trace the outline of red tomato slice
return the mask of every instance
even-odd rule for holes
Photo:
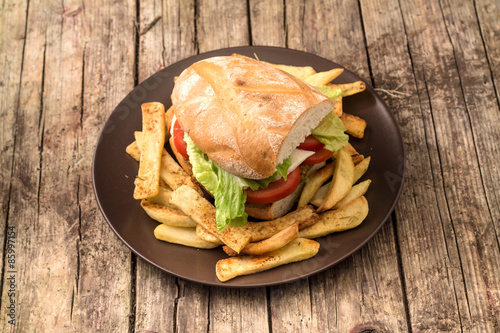
[[[304,159],[303,164],[315,164],[320,163],[327,160],[328,159],[333,156],[333,152],[329,150],[322,148],[318,150],[312,155],[305,160]]]
[[[177,150],[185,159],[189,159],[189,157],[187,153],[187,144],[184,140],[184,132],[181,128],[177,120],[174,124],[173,133],[173,137],[175,146]]]
[[[324,147],[324,144],[322,143],[312,135],[310,135],[306,137],[304,142],[303,142],[296,148],[300,149],[312,151],[315,151]]]
[[[288,174],[286,181],[282,178],[270,184],[267,188],[254,191],[250,189],[246,189],[247,197],[247,202],[262,204],[271,203],[279,200],[284,198],[292,193],[297,188],[300,183],[300,171],[298,167],[295,170]]]

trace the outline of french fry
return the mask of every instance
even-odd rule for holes
[[[348,230],[357,227],[367,216],[369,209],[365,196],[362,196],[357,199],[343,206],[336,210],[330,210],[325,212],[320,215],[320,219],[316,224],[304,229],[299,232],[299,237],[308,238],[315,238],[324,236],[334,232],[338,232]]]
[[[331,185],[331,181],[318,189],[314,195],[310,202],[313,206],[319,207],[325,199],[328,193],[329,189]],[[364,175],[368,168],[370,160],[370,157],[366,157],[357,164],[355,165],[354,169],[354,173],[353,182],[354,184]]]
[[[297,237],[299,232],[298,223],[294,223],[293,225],[287,227],[271,237],[262,241],[248,244],[244,247],[240,253],[240,255],[259,255],[273,251],[274,251],[284,246]],[[239,255],[231,249],[226,246],[223,246],[223,250],[230,256]]]
[[[207,249],[211,249],[219,246],[220,244],[208,242],[197,237],[196,234],[195,228],[187,228],[170,226],[165,224],[160,224],[154,229],[154,234],[155,238],[167,242],[196,248]]]
[[[197,223],[184,213],[177,209],[165,206],[150,202],[146,200],[141,200],[141,206],[148,215],[153,219],[164,224],[175,227],[196,227]]]
[[[330,163],[313,173],[310,177],[309,180],[305,185],[302,191],[300,198],[298,202],[298,207],[303,207],[307,205],[313,197],[317,191],[326,180],[332,176],[335,167],[335,163]]]
[[[290,74],[295,77],[300,78],[298,79],[304,80],[312,75],[316,73],[316,71],[310,66],[306,66],[302,67],[298,66],[293,66],[276,64],[266,63],[271,65],[273,65],[272,66]]]
[[[336,78],[341,74],[342,74],[343,70],[342,68],[336,68],[328,71],[322,72],[318,72],[302,80],[313,86],[317,86],[326,85]]]
[[[238,256],[220,260],[216,263],[216,275],[219,280],[223,282],[227,281],[238,276],[246,275],[264,271],[282,265],[307,259],[316,255],[319,250],[319,243],[315,241],[302,238],[296,238],[280,249],[258,256]]]
[[[164,150],[161,161],[162,165],[160,172],[160,177],[174,190],[181,186],[186,185],[192,188],[201,194],[203,193],[199,186],[195,183],[189,175],[179,165],[168,152]]]
[[[217,232],[216,217],[216,210],[214,206],[194,189],[186,185],[183,185],[172,192],[170,202],[175,205],[195,221],[221,240],[225,244],[238,253],[249,243],[252,237],[249,233],[242,228],[238,227],[229,227],[225,230],[221,232]]]
[[[354,170],[354,164],[349,154],[344,147],[337,152],[336,163],[331,184],[328,195],[320,206],[318,207],[317,212],[321,212],[330,209],[346,195],[350,190],[353,184]]]
[[[165,137],[165,112],[163,104],[155,102],[142,104],[142,114],[143,138],[148,144],[141,149],[141,154],[138,174],[135,182],[134,199],[146,199],[157,195],[159,190],[160,171],[162,154]]]
[[[351,157],[354,164],[356,165],[364,159],[365,159],[364,155],[357,153],[359,154],[352,155]]]
[[[170,188],[167,188],[160,186],[160,189],[158,195],[154,197],[150,198],[147,199],[148,202],[154,203],[160,205],[166,206],[171,208],[175,208],[174,206],[170,204],[170,198],[172,191]]]
[[[224,243],[222,242],[221,242],[219,238],[218,238],[212,234],[206,229],[202,226],[198,224],[196,227],[196,233],[197,237],[206,241],[214,243],[217,243],[221,245]]]
[[[360,161],[364,159],[364,156],[357,151],[349,142],[345,147],[344,147],[351,156],[352,159],[354,164],[356,164],[360,162]]]
[[[160,177],[163,181],[173,189],[175,189],[183,185],[187,185],[191,187],[201,194],[203,193],[199,186],[195,183],[185,170],[181,168],[171,155],[163,148],[161,159]],[[134,134],[139,150],[143,146],[144,142],[143,137],[143,133],[137,130]]]
[[[328,194],[331,186],[331,181],[330,181],[318,189],[311,200],[310,199],[310,204],[317,207],[321,206]]]
[[[355,82],[343,84],[334,84],[332,83],[326,84],[333,89],[341,89],[342,92],[344,97],[353,95],[354,94],[359,93],[365,90],[366,86],[364,82],[362,81],[357,81]]]
[[[372,158],[368,156],[362,160],[357,164],[355,166],[353,181],[353,183],[356,183],[366,172],[369,166],[371,159]]]
[[[127,153],[133,158],[137,161],[139,162],[141,153],[136,141],[134,141],[126,147],[126,153]]]
[[[298,223],[299,230],[311,225],[315,223],[319,218],[315,212],[313,207],[309,206],[305,206],[276,219],[268,221],[256,222],[249,222],[244,226],[240,227],[249,233],[252,237],[252,241],[255,242],[268,238],[294,223]]]
[[[353,186],[352,187],[348,194],[333,207],[333,209],[337,209],[355,200],[364,195],[367,191],[371,183],[371,182],[370,178],[366,180]]]
[[[340,117],[340,118],[342,122],[346,128],[346,132],[351,135],[357,138],[363,138],[366,127],[366,121],[361,118],[344,112]]]

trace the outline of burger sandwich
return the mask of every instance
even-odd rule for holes
[[[259,219],[272,219],[286,214],[297,201],[308,174],[322,166],[335,152],[347,144],[348,136],[344,133],[345,128],[338,116],[333,113],[335,100],[342,92],[324,86],[314,87],[295,77],[266,63],[242,56],[220,56],[206,59],[195,63],[183,71],[176,80],[171,97],[172,106],[167,115],[167,124],[171,134],[169,143],[180,165],[197,180],[214,199],[218,231],[231,226],[244,225],[249,216]]]

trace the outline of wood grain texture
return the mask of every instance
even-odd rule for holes
[[[177,300],[177,310],[175,320],[176,325],[178,328],[179,332],[204,332],[208,331],[209,323],[210,319],[209,310],[210,295],[209,294],[209,287],[185,281],[179,280],[179,292]],[[225,324],[229,326],[231,322],[225,322]]]
[[[261,0],[249,0],[249,14],[251,37],[251,45],[259,45],[269,46],[286,47],[285,13],[284,6],[284,1],[278,0],[265,1]]]
[[[0,220],[1,267],[0,332],[368,332],[495,332],[500,330],[500,191],[500,42],[500,8],[497,0],[400,0],[351,1],[329,0],[236,0],[203,0],[103,1],[87,0],[53,1],[4,0],[0,6]],[[239,45],[266,45],[288,47],[315,53],[349,68],[374,87],[389,105],[402,129],[406,154],[406,181],[394,214],[372,240],[352,256],[331,269],[293,283],[264,288],[244,289],[210,287],[183,280],[164,272],[132,254],[107,225],[100,212],[92,191],[91,166],[95,144],[108,116],[134,86],[165,66],[200,52]],[[9,324],[6,307],[10,303],[7,227],[16,229],[16,325]]]
[[[500,153],[500,148],[497,143],[500,142],[500,113],[499,102],[491,72],[495,70],[494,66],[500,65],[500,59],[495,60],[493,54],[491,71],[487,54],[491,48],[481,37],[480,27],[476,17],[472,15],[476,10],[474,4],[468,1],[453,2],[449,1],[443,1],[442,8],[447,30],[453,49],[453,53],[456,60],[460,86],[461,86],[473,138],[473,142],[481,172],[480,174],[486,197],[486,202],[491,215],[493,226],[499,241],[500,221],[500,190],[498,186],[500,182],[500,161],[497,157]],[[499,46],[491,52],[500,52]]]
[[[270,288],[271,320],[272,332],[308,332],[313,331],[313,317],[311,299],[310,283],[308,279],[303,279],[292,283],[271,287]]]
[[[178,288],[175,277],[166,273],[163,271],[139,258],[137,258],[135,293],[135,315],[134,330],[137,332],[143,332],[147,331],[156,332],[170,332],[174,331],[175,323],[175,313],[177,305]]]
[[[286,17],[287,47],[316,54],[339,64],[354,72],[363,79],[369,81],[369,71],[366,50],[363,38],[363,28],[361,22],[357,3],[332,0],[315,0],[311,1],[297,0],[286,0]]]
[[[495,248],[498,244],[491,215],[489,211],[480,173],[474,171],[480,168],[469,118],[470,114],[464,95],[464,89],[459,79],[460,74],[457,68],[457,60],[443,14],[442,7],[437,4],[421,7],[413,3],[407,3],[402,8],[408,29],[415,29],[415,33],[409,40],[410,51],[415,64],[417,87],[425,99],[430,99],[428,114],[426,115],[427,127],[434,127],[437,145],[438,159],[432,161],[437,170],[442,171],[442,187],[444,201],[441,212],[450,215],[450,225],[445,227],[445,233],[454,233],[459,256],[459,262],[454,263],[460,267],[466,288],[467,312],[461,311],[461,324],[466,330],[491,331],[498,329],[498,317],[491,316],[498,311],[498,280],[500,264],[500,253]],[[465,157],[457,159],[456,155]],[[437,187],[438,194],[442,188]]]
[[[69,70],[70,61],[57,63],[47,61],[45,55],[48,50],[65,54],[68,60],[78,57],[79,49],[73,43],[62,44],[74,36],[61,25],[62,15],[55,14],[62,8],[54,4],[37,3],[29,7],[24,58],[25,65],[21,76],[21,93],[18,108],[18,135],[24,138],[15,142],[14,168],[9,223],[17,229],[18,235],[16,246],[17,274],[17,315],[15,327],[2,320],[3,331],[16,328],[21,331],[43,330],[48,328],[63,329],[69,325],[71,312],[71,302],[77,264],[74,252],[76,248],[78,211],[76,206],[72,204],[77,192],[75,188],[77,179],[66,171],[75,143],[70,133],[66,140],[51,140],[50,133],[59,125],[54,123],[55,113],[62,109],[71,110],[75,97],[69,94],[63,99],[55,78],[60,70]],[[67,122],[60,125],[59,130],[63,128],[74,133],[75,113],[70,111],[63,116]],[[76,98],[80,98],[77,92],[82,83],[77,81],[74,85],[68,85],[68,90],[76,92]],[[55,152],[61,147],[61,156],[55,157]],[[61,173],[59,180],[54,177],[56,173]],[[47,65],[52,72],[44,71]],[[54,298],[46,298],[50,293]],[[31,304],[24,308],[22,304]],[[53,34],[47,37],[48,31]],[[62,206],[54,205],[61,202]],[[79,68],[77,60],[75,67]],[[53,261],[56,256],[59,260]]]
[[[379,233],[358,252],[343,262],[331,269],[309,278],[310,282],[313,323],[314,332],[361,332],[373,330],[383,332],[404,332],[408,330],[405,312],[403,293],[397,263],[394,262],[395,245],[393,225],[389,220]]]
[[[488,303],[488,290],[477,291],[469,285],[482,288],[476,272],[495,275],[496,253],[480,254],[483,241],[489,249],[495,246],[495,235],[472,236],[476,227],[488,229],[492,227],[482,187],[476,173],[470,172],[477,167],[471,132],[458,77],[453,50],[439,6],[421,5],[404,3],[401,9],[395,7],[395,11],[403,13],[404,28],[395,20],[383,20],[392,25],[381,31],[366,32],[373,73],[386,73],[386,79],[378,81],[375,74],[375,82],[394,82],[391,77],[396,69],[412,68],[415,77],[416,89],[410,74],[403,75],[402,90],[408,94],[408,106],[403,98],[389,100],[396,110],[407,110],[397,114],[403,127],[408,154],[409,175],[405,190],[413,193],[403,192],[396,214],[401,224],[398,228],[410,314],[413,329],[452,331],[477,327],[478,331],[491,329],[492,321],[477,322],[473,313]],[[404,40],[392,43],[391,39],[396,29],[405,29],[410,47],[412,63],[405,61],[399,64],[395,61],[400,57],[393,55],[388,56],[396,66],[385,70],[387,50],[396,50],[403,60],[408,58]],[[366,2],[364,19],[388,5],[385,1],[376,8],[370,8]],[[421,162],[425,162],[428,155],[430,167],[418,166]],[[418,225],[414,218],[421,214],[422,224]],[[418,139],[426,137],[426,145],[419,144]],[[413,216],[413,221],[405,223],[405,216]],[[482,267],[483,254],[486,258],[487,267]],[[482,294],[484,305],[480,305],[478,294]],[[439,317],[428,315],[437,312],[444,314]],[[419,94],[419,103],[410,100]],[[433,283],[421,283],[421,275],[427,276],[422,280]],[[420,111],[410,106],[420,104]],[[468,156],[457,161],[454,156]],[[422,127],[426,128],[424,134],[418,134]],[[381,72],[375,69],[382,65]],[[481,318],[488,317],[482,312]],[[421,118],[424,124],[418,124]],[[415,113],[407,112],[413,109]]]
[[[456,297],[464,296],[463,283],[456,273],[452,279],[453,270],[450,260],[457,262],[457,251],[452,247],[448,251],[446,236],[443,231],[443,224],[449,225],[448,214],[440,214],[440,205],[445,199],[434,192],[439,185],[438,180],[433,179],[431,155],[436,156],[435,134],[425,132],[432,130],[422,121],[425,104],[420,105],[410,56],[407,47],[407,33],[411,34],[412,30],[406,31],[398,2],[382,2],[364,1],[361,5],[365,25],[373,27],[366,31],[366,35],[375,86],[389,90],[395,90],[405,94],[395,98],[385,95],[401,126],[405,144],[407,172],[404,188],[396,209],[398,237],[402,260],[411,328],[420,330],[435,329],[452,331],[461,328]],[[378,13],[383,12],[388,16],[383,20]],[[436,312],[442,314],[438,317],[428,315]],[[422,281],[432,281],[432,283],[422,283]],[[426,141],[421,139],[427,137]]]
[[[197,1],[197,16],[196,22],[197,32],[196,39],[200,53],[206,52],[212,50],[236,46],[249,45],[250,39],[248,26],[247,5],[246,1],[238,0],[223,0],[219,1],[203,0]]]
[[[94,148],[105,121],[122,98],[134,87],[134,63],[135,39],[134,20],[136,12],[135,2],[98,2],[88,1],[70,9],[85,19],[84,30],[86,34],[84,39],[80,40],[84,46],[82,57],[84,65],[81,75],[83,81],[79,108],[81,120],[76,157],[72,172],[79,176],[78,196],[77,201],[80,212],[79,238],[77,244],[76,253],[79,266],[75,280],[72,320],[72,327],[75,332],[94,331],[128,332],[132,313],[132,271],[131,252],[116,236],[101,215],[94,197],[90,170]]]
[[[212,287],[210,290],[210,304],[209,311],[210,326],[209,331],[214,332],[268,332],[268,318],[265,288],[244,289],[222,288]]]
[[[138,22],[137,21],[138,42],[139,46],[138,51],[138,83],[140,83],[159,70],[165,67],[164,58],[164,38],[163,27],[170,24],[178,26],[179,25],[172,12],[178,11],[175,5],[166,6],[167,10],[164,14],[164,1],[158,1],[140,2]],[[168,39],[167,43],[172,43],[176,40],[179,33],[178,28],[170,35],[175,36],[174,40]]]
[[[142,2],[140,4],[139,52],[138,63],[139,71],[139,83],[164,67],[175,62],[196,54],[197,52],[197,46],[195,38],[195,1],[166,0],[164,1]]]
[[[2,232],[6,230],[9,209],[12,178],[14,153],[14,145],[16,133],[16,121],[20,90],[20,82],[24,49],[26,22],[26,13],[27,3],[23,1],[8,1],[3,3],[0,13],[0,96],[3,96],[0,100],[0,220],[0,244],[4,244],[7,233]],[[0,256],[0,267],[4,267],[4,257]],[[0,272],[0,280],[3,281],[3,269]],[[1,299],[0,304],[6,304],[5,299]],[[1,287],[5,288],[3,282]]]
[[[475,0],[473,3],[482,39],[488,60],[488,67],[491,72],[492,79],[495,84],[496,95],[500,97],[500,45],[498,41],[500,34],[500,25],[497,23],[500,22],[500,4],[499,4],[493,0]]]
[[[471,182],[474,187],[466,185],[468,190],[475,194],[479,204],[471,203],[472,212],[462,215],[463,206],[469,206],[471,192],[457,197],[454,207],[457,211],[455,220],[462,222],[459,227],[454,227],[458,234],[466,233],[473,250],[459,241],[459,249],[462,259],[466,284],[475,284],[476,288],[467,288],[469,304],[475,308],[471,313],[473,319],[471,325],[479,329],[500,330],[500,319],[497,315],[500,311],[500,245],[500,191],[496,184],[500,184],[500,162],[497,157],[500,153],[500,147],[496,143],[500,142],[500,111],[488,64],[486,50],[481,37],[474,4],[469,1],[442,1],[441,9],[457,67],[458,81],[464,101],[465,117],[470,123],[468,130],[471,134],[470,154],[466,160],[472,160],[464,167],[464,171],[473,163]],[[475,318],[480,317],[487,318],[486,323],[478,325]],[[481,219],[471,226],[469,221],[476,221],[477,218]],[[457,192],[462,190],[458,185]]]

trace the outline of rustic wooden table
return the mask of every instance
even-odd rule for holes
[[[198,0],[52,1],[4,0],[0,12],[0,196],[1,291],[0,332],[402,332],[500,332],[500,324],[500,46],[500,2],[493,0],[456,0],[422,1],[401,0],[317,1]],[[91,163],[98,135],[111,111],[136,85],[160,69],[188,56],[219,48],[245,45],[270,45],[308,51],[344,65],[377,89],[390,107],[402,129],[407,157],[406,183],[394,213],[377,235],[355,254],[331,269],[291,284],[250,289],[208,287],[177,278],[154,267],[132,253],[111,230],[100,213],[92,190]]]

